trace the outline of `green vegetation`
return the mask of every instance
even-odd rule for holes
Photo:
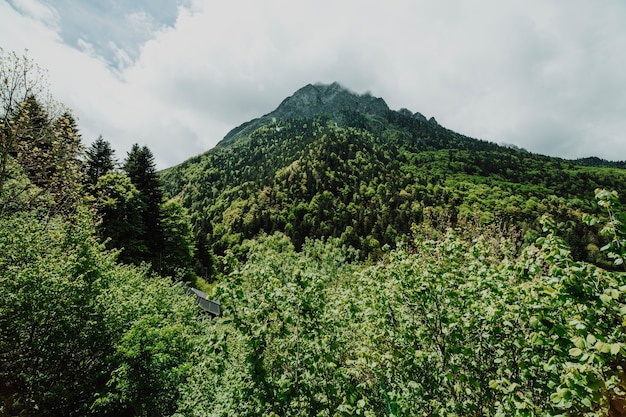
[[[100,137],[83,153],[70,112],[55,112],[28,83],[40,81],[29,59],[1,53],[0,75],[27,68],[25,79],[15,78],[13,94],[2,93],[0,196],[0,416],[575,416],[618,416],[626,407],[626,212],[623,206],[624,171],[617,166],[590,166],[501,147],[458,135],[407,111],[367,114],[342,110],[329,116],[251,123],[213,151],[157,175],[149,148],[134,146],[119,170],[109,144]],[[212,278],[211,295],[221,301],[223,316],[210,319],[177,282],[205,285],[201,277]]]
[[[118,259],[126,263],[136,264],[147,263],[160,275],[173,277],[198,284],[193,268],[193,256],[194,248],[189,217],[185,209],[174,199],[166,200],[163,196],[160,179],[157,175],[151,151],[145,146],[134,145],[125,160],[123,172],[115,170],[114,155],[108,143],[100,136],[87,151],[85,186],[84,190],[86,199],[96,211],[101,221],[98,230],[108,249],[121,249]]]
[[[226,308],[223,319],[215,321],[198,357],[198,364],[184,390],[180,411],[185,415],[390,415],[401,416],[424,415],[584,415],[605,416],[624,405],[624,329],[626,314],[625,275],[574,261],[566,245],[553,229],[553,219],[543,218],[544,236],[522,250],[518,233],[466,223],[458,230],[417,229],[410,245],[387,253],[382,262],[365,267],[353,262],[354,252],[337,246],[337,240],[307,242],[297,253],[286,236],[277,234],[251,242],[245,264],[229,258],[229,273],[217,290]]]
[[[92,217],[82,211],[68,219],[40,217],[31,213],[21,213],[1,218],[0,223],[0,279],[2,295],[0,299],[0,355],[0,415],[156,415],[170,414],[176,409],[177,385],[183,381],[188,370],[192,336],[199,331],[197,311],[192,301],[165,280],[152,277],[146,269],[116,264],[115,253],[107,252],[97,240]]]
[[[227,143],[164,172],[162,178],[167,196],[177,196],[189,212],[196,237],[198,264],[209,270],[220,267],[216,259],[230,250],[242,255],[240,248],[243,241],[264,233],[282,232],[289,237],[298,250],[307,238],[339,238],[341,243],[359,249],[361,259],[380,259],[384,245],[392,246],[410,234],[411,226],[422,222],[434,213],[455,225],[459,220],[477,217],[483,224],[500,223],[515,224],[532,238],[541,230],[539,219],[544,212],[552,213],[577,260],[602,262],[598,249],[605,243],[596,231],[579,221],[583,212],[597,212],[591,203],[594,188],[624,189],[626,171],[616,168],[583,166],[566,160],[533,154],[462,136],[407,112],[388,111],[384,117],[345,111],[335,121],[330,116],[270,121],[248,135]]]

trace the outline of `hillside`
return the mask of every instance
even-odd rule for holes
[[[576,221],[583,212],[593,212],[593,190],[599,187],[622,191],[626,178],[626,171],[593,160],[573,161],[540,155],[467,137],[440,126],[436,121],[405,109],[391,111],[382,99],[353,93],[334,83],[330,85],[308,85],[283,101],[273,112],[235,128],[213,149],[164,172],[162,178],[167,196],[179,198],[192,216],[201,260],[207,268],[212,255],[220,256],[261,233],[284,232],[298,249],[309,238],[337,237],[343,243],[360,250],[361,258],[377,258],[385,245],[391,246],[410,235],[412,225],[427,222],[444,222],[452,226],[472,218],[482,223],[515,224],[532,240],[540,229],[537,220],[545,212],[554,212],[577,259],[596,260],[601,242],[596,232]]]

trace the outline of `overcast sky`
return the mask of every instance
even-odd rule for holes
[[[441,125],[466,135],[495,142],[515,144],[533,152],[568,158],[596,156],[612,160],[626,160],[626,2],[622,0],[510,0],[385,0],[226,0],[110,0],[88,1],[64,0],[0,0],[0,48],[21,53],[28,48],[28,56],[47,70],[52,95],[72,109],[87,146],[100,134],[113,145],[120,161],[134,142],[151,147],[159,168],[165,168],[212,148],[233,127],[274,110],[283,99],[308,83],[336,81],[352,91],[382,97],[392,109],[406,108],[436,119]]]

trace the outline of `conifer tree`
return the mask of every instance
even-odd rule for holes
[[[100,177],[112,171],[116,166],[115,154],[109,142],[107,141],[100,135],[90,146],[86,151],[86,180],[88,184],[95,185]]]
[[[141,194],[145,209],[143,217],[145,229],[144,241],[150,255],[148,261],[152,261],[153,269],[157,271],[161,270],[161,263],[164,239],[163,233],[162,222],[161,205],[163,201],[163,194],[160,181],[156,171],[153,154],[147,146],[140,147],[138,144],[134,144],[125,161],[123,168],[132,182]]]
[[[6,52],[0,48],[0,173],[0,195],[4,190],[5,181],[7,177],[8,158],[16,152],[15,146],[17,142],[22,140],[25,136],[33,133],[30,129],[26,119],[19,117],[24,115],[25,108],[29,102],[33,103],[36,99],[46,102],[49,108],[55,106],[48,94],[44,71],[26,56],[20,56],[13,52]],[[29,117],[30,121],[34,121],[35,117]]]
[[[99,177],[91,189],[95,207],[101,219],[98,232],[101,238],[106,241],[106,248],[111,249],[120,249],[119,260],[125,263],[138,264],[149,259],[149,255],[145,240],[146,233],[144,224],[145,206],[141,194],[126,175],[118,172],[110,172]]]
[[[46,187],[48,181],[49,161],[51,157],[53,142],[52,132],[50,124],[50,119],[47,113],[42,107],[34,96],[29,95],[19,106],[14,117],[12,117],[13,124],[20,126],[20,133],[14,140],[11,148],[9,152],[18,162],[34,184],[44,188]]]
[[[24,102],[20,103],[16,113],[10,120],[15,125],[19,125],[19,133],[13,140],[9,153],[16,161],[32,183],[39,188],[51,198],[52,209],[57,212],[66,212],[72,209],[78,198],[81,175],[81,166],[80,157],[82,152],[81,139],[74,117],[68,112],[63,113],[59,118],[53,118],[39,102],[36,97],[29,95]]]
[[[58,205],[62,206],[64,210],[71,208],[79,198],[80,185],[82,181],[82,154],[84,149],[81,142],[81,137],[77,127],[76,120],[71,113],[66,112],[58,118],[53,123],[55,151],[53,157],[53,162],[51,170],[52,180],[52,190]]]

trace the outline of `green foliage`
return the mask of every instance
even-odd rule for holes
[[[79,198],[79,189],[81,181],[81,165],[79,160],[82,150],[80,139],[74,118],[67,112],[56,118],[51,117],[34,96],[30,95],[18,107],[15,114],[9,118],[10,130],[4,135],[6,141],[11,135],[10,146],[7,151],[9,156],[16,161],[25,175],[29,178],[30,182],[52,199],[47,207],[55,212],[66,213],[71,211]],[[5,162],[3,183],[8,180],[7,173],[8,156]]]
[[[169,415],[176,406],[178,394],[177,388],[184,379],[189,366],[188,359],[196,330],[197,309],[192,300],[165,280],[148,278],[147,271],[118,265],[113,254],[105,251],[95,237],[91,218],[82,210],[68,222],[58,218],[41,218],[31,214],[23,213],[0,219],[0,355],[0,415],[54,415],[63,416],[96,414],[101,415]]]
[[[154,170],[152,154],[146,147],[140,149],[136,144],[126,163],[128,175],[111,170],[113,166],[109,144],[100,137],[88,152],[92,180],[98,175],[96,182],[85,187],[89,194],[86,199],[96,211],[100,219],[98,230],[108,249],[120,249],[119,261],[138,265],[145,262],[150,264],[153,270],[161,275],[189,281],[195,281],[193,254],[194,246],[189,216],[184,208],[175,200],[164,201],[160,189],[160,182]]]
[[[619,199],[617,191],[608,191],[604,189],[595,189],[595,196],[597,200],[597,204],[603,209],[608,217],[600,232],[604,236],[608,237],[611,240],[604,246],[600,250],[606,253],[608,258],[613,260],[615,266],[626,266],[624,262],[626,255],[626,213],[623,209]],[[584,218],[589,225],[596,225],[599,220],[587,215]]]
[[[180,411],[184,415],[333,415],[346,396],[351,394],[351,377],[344,367],[350,339],[344,328],[345,285],[354,269],[348,261],[355,255],[336,246],[336,242],[307,242],[301,253],[296,253],[288,238],[280,233],[249,244],[249,262],[239,267],[235,258],[229,258],[230,268],[235,268],[226,280],[217,285],[216,293],[225,308],[224,319],[217,320],[210,329],[199,353],[197,365],[185,389]]]
[[[140,192],[140,195],[144,205],[143,216],[143,222],[145,227],[143,239],[148,249],[149,258],[146,260],[151,262],[155,268],[159,263],[159,259],[163,252],[163,232],[161,223],[162,219],[160,208],[163,200],[163,194],[161,188],[161,183],[157,175],[152,152],[145,146],[141,147],[137,144],[134,144],[125,161],[123,168],[131,181]]]
[[[193,255],[194,251],[193,236],[189,217],[182,205],[175,200],[168,200],[162,204],[160,209],[162,218],[162,224],[164,240],[164,245],[163,254],[160,260],[161,266],[161,274],[165,276],[170,276],[190,281],[194,280],[193,263]]]
[[[158,206],[162,200],[161,184],[156,172],[153,154],[147,146],[140,147],[138,144],[134,144],[128,154],[123,167],[124,170],[132,182],[142,193],[146,201],[146,206]]]
[[[24,173],[20,166],[13,158],[9,156],[5,167],[5,179],[3,183],[4,188],[0,193],[0,217],[7,216],[18,212],[31,210],[34,208],[46,209],[45,208],[53,205],[52,199],[33,184]]]
[[[244,265],[227,256],[229,274],[216,290],[224,305],[224,317],[212,323],[197,354],[197,365],[184,388],[178,411],[183,415],[397,415],[492,415],[572,415],[605,416],[621,408],[626,400],[623,363],[626,315],[626,276],[573,260],[568,246],[555,234],[553,218],[543,217],[544,235],[522,250],[519,232],[467,223],[457,230],[416,229],[416,238],[411,245],[387,253],[382,261],[365,268],[345,262],[353,256],[333,243],[307,242],[299,253],[282,233],[246,243],[249,256]]]
[[[103,289],[103,270],[112,267],[112,258],[103,255],[90,233],[89,226],[79,219],[81,226],[74,227],[56,219],[48,222],[26,214],[0,219],[0,281],[1,285],[0,310],[1,331],[0,350],[3,359],[0,372],[3,390],[3,415],[9,415],[15,410],[41,410],[45,414],[70,415],[73,410],[80,410],[90,396],[83,390],[91,385],[96,386],[103,375],[103,363],[111,350],[108,341],[110,334],[100,326],[102,314],[94,304],[95,298]]]
[[[109,326],[117,331],[114,354],[110,357],[112,368],[105,388],[98,396],[91,409],[98,414],[147,416],[158,415],[171,415],[175,410],[180,390],[192,365],[190,359],[199,329],[197,318],[198,310],[191,298],[184,296],[181,290],[171,286],[171,281],[158,278],[146,279],[148,271],[144,270],[142,274],[126,277],[125,281],[117,280],[99,299],[105,310]]]
[[[262,125],[235,141],[231,140],[202,155],[164,172],[161,176],[167,196],[178,196],[190,214],[197,242],[207,248],[201,252],[222,256],[229,250],[241,255],[239,248],[243,241],[264,233],[284,232],[299,250],[307,238],[335,237],[359,250],[361,259],[378,260],[385,245],[392,247],[410,232],[411,225],[423,223],[426,213],[445,212],[453,225],[464,219],[477,217],[485,224],[506,221],[526,230],[541,230],[537,219],[542,212],[553,213],[563,235],[578,260],[598,259],[594,246],[601,247],[601,238],[595,230],[578,222],[582,212],[598,212],[589,202],[589,191],[600,186],[620,190],[626,179],[626,172],[620,169],[579,166],[570,161],[533,154],[465,137],[426,120],[403,112],[388,112],[385,117],[344,112],[337,125],[325,117],[278,120]],[[210,257],[204,267],[212,268]]]
[[[86,178],[87,184],[95,185],[100,177],[114,170],[116,164],[115,160],[114,151],[111,147],[110,143],[105,140],[100,135],[90,146],[85,152],[86,160]]]
[[[93,206],[100,217],[99,232],[108,249],[120,249],[119,261],[138,264],[148,258],[148,248],[145,241],[145,228],[144,219],[145,205],[140,193],[127,176],[120,173],[113,172],[100,176],[94,187],[90,190],[93,200]]]

